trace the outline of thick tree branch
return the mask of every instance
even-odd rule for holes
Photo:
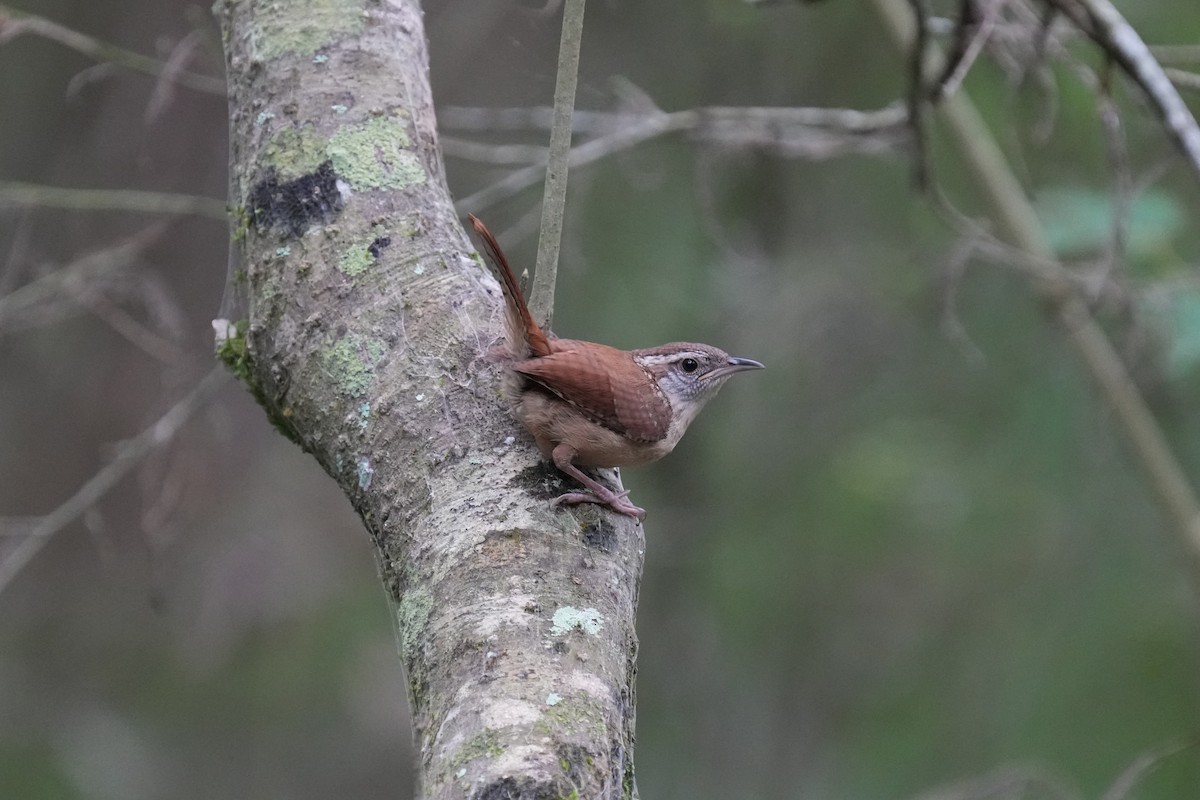
[[[235,233],[250,306],[221,347],[222,357],[244,378],[275,424],[321,463],[345,490],[378,548],[382,579],[394,600],[425,798],[630,797],[633,790],[634,613],[642,564],[642,528],[591,507],[553,512],[546,501],[560,490],[498,397],[496,369],[486,354],[499,335],[501,293],[476,259],[456,218],[438,150],[421,11],[415,0],[342,0],[316,5],[254,0],[222,0],[217,9],[226,38],[231,121],[233,203],[244,223]]]

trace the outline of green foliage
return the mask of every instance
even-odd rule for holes
[[[1168,330],[1168,351],[1167,355],[1168,369],[1173,376],[1180,377],[1195,370],[1200,363],[1200,290],[1190,287],[1177,289],[1170,298],[1170,307],[1167,320]]]
[[[1089,189],[1059,187],[1044,190],[1039,193],[1037,205],[1051,245],[1055,252],[1065,258],[1101,253],[1111,246],[1116,219],[1112,194]],[[1163,252],[1183,230],[1187,217],[1180,202],[1165,190],[1148,190],[1136,196],[1128,210],[1127,225],[1127,256],[1134,267],[1145,266],[1147,261]]]

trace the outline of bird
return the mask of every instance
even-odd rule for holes
[[[756,360],[731,356],[717,347],[700,343],[678,342],[627,351],[595,342],[557,338],[534,321],[513,271],[493,234],[471,213],[467,216],[481,245],[481,253],[501,287],[505,302],[505,345],[496,350],[505,374],[501,389],[515,416],[532,436],[543,457],[586,488],[587,492],[569,491],[552,500],[552,507],[592,502],[641,521],[647,513],[628,499],[628,490],[617,492],[584,472],[582,468],[614,468],[654,462],[672,451],[702,408],[735,373],[765,368]]]

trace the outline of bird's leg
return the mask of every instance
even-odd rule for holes
[[[552,508],[564,504],[592,503],[606,505],[616,512],[642,520],[645,516],[645,510],[634,505],[626,499],[630,491],[626,490],[619,493],[613,491],[585,473],[572,463],[577,452],[567,444],[558,444],[552,452],[552,459],[556,467],[589,489],[591,493],[579,492],[564,493],[552,501]]]

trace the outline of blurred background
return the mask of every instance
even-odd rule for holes
[[[1179,544],[1070,349],[1021,274],[973,259],[914,187],[911,159],[899,153],[799,159],[706,146],[676,134],[573,171],[555,324],[557,332],[630,348],[681,339],[702,340],[768,363],[769,370],[731,383],[668,460],[624,475],[650,519],[639,619],[638,784],[645,799],[971,797],[1098,797],[1144,756],[1167,753],[1124,797],[1200,797],[1200,597]],[[231,380],[193,414],[169,447],[153,451],[56,534],[0,592],[0,798],[411,797],[414,780],[404,681],[369,542],[347,502],[314,462],[272,430],[249,396]],[[212,213],[151,215],[105,209],[35,210],[0,201],[0,560],[212,370],[212,319],[220,315],[228,260],[228,226]],[[578,107],[822,106],[876,109],[903,95],[906,69],[866,0],[750,7],[734,0],[641,3],[613,1],[588,4]],[[225,103],[221,95],[106,66],[42,36],[21,35],[0,43],[0,180],[63,187],[157,190],[224,200],[227,179]],[[1100,311],[1188,472],[1200,481],[1199,187],[1132,92],[1119,87],[1133,181],[1126,265]],[[1056,249],[1083,269],[1103,261],[1110,243],[1113,176],[1095,97],[1084,81],[1104,60],[1077,41],[1077,64],[1020,87],[986,55],[965,82],[1031,192]],[[440,108],[527,108],[551,102],[560,17],[538,3],[427,3],[434,94]],[[206,5],[173,0],[25,0],[19,8],[188,71],[221,77],[219,39]],[[545,134],[444,129],[460,145],[446,158],[452,190],[463,199],[516,167],[483,163],[465,142],[541,144]],[[1194,0],[1129,0],[1117,4],[1151,44],[1200,43]],[[539,186],[480,211],[520,264],[533,264]],[[972,214],[982,209],[968,178],[936,134],[931,168],[954,202]]]

